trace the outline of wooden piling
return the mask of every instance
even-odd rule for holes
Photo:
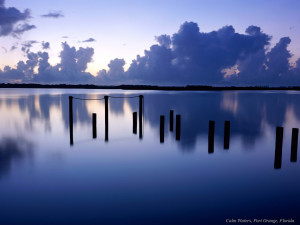
[[[173,131],[174,115],[174,111],[172,110],[170,110],[170,126],[169,124],[170,131]]]
[[[137,112],[133,112],[133,134],[137,134]]]
[[[96,119],[96,113],[93,113],[92,116],[92,128],[93,126],[92,130],[93,138],[95,139],[97,136]]]
[[[69,96],[69,123],[70,139],[70,145],[73,145],[74,144],[73,137],[73,96]]]
[[[176,140],[180,140],[180,136],[181,130],[180,132],[181,128],[181,115],[176,115]]]
[[[215,125],[215,121],[213,121],[209,120],[209,124],[208,137],[208,153],[214,153],[214,135]]]
[[[230,135],[230,121],[225,121],[224,124],[224,149],[229,149]]]
[[[143,95],[139,95],[139,138],[142,139],[143,135]]]
[[[108,96],[104,96],[105,102],[105,141],[108,141]]]
[[[160,117],[160,143],[164,143],[164,122],[165,118],[162,114]]]
[[[293,128],[292,131],[291,149],[291,153],[290,160],[292,162],[296,162],[297,160],[297,155],[298,141],[298,137],[299,129],[297,128]]]
[[[276,127],[276,137],[275,154],[274,167],[275,169],[279,169],[281,168],[282,158],[282,152],[283,136],[283,127]]]

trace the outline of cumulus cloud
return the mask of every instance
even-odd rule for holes
[[[39,72],[34,78],[34,82],[51,83],[89,83],[94,77],[90,73],[84,72],[87,68],[88,63],[92,62],[92,57],[94,53],[94,48],[84,48],[80,47],[79,50],[76,50],[75,47],[70,47],[65,41],[62,45],[63,49],[60,54],[61,62],[55,66],[51,66],[48,61],[49,57],[47,52],[39,52],[39,59],[38,63],[39,67],[38,68]]]
[[[221,84],[224,80],[224,70],[236,66],[237,62],[256,54],[263,50],[269,43],[271,37],[261,32],[260,27],[251,26],[247,28],[247,34],[240,34],[236,32],[232,26],[225,26],[218,30],[207,33],[201,32],[197,24],[193,22],[186,22],[180,26],[179,31],[171,36],[167,35],[155,36],[158,44],[151,46],[149,50],[144,50],[144,56],[139,55],[132,62],[126,74],[130,78],[144,84],[164,84],[168,85],[185,84]]]
[[[17,44],[13,44],[15,45],[11,46],[10,51],[15,51],[13,50],[17,49],[18,45],[17,47]]]
[[[201,31],[197,24],[193,22],[185,22],[180,27],[178,31],[171,36],[165,35],[157,36],[156,39],[159,44],[151,46],[149,50],[144,50],[144,56],[138,55],[136,59],[132,61],[131,65],[126,73],[126,77],[140,83],[145,84],[175,85],[196,84],[201,85],[205,84],[212,85],[299,85],[300,73],[296,72],[299,65],[300,61],[296,65],[296,69],[290,66],[289,61],[292,55],[287,49],[291,41],[288,37],[281,38],[279,42],[271,49],[270,44],[271,36],[264,33],[260,27],[251,25],[245,30],[245,34],[237,33],[232,26],[224,26],[218,30],[206,33]]]
[[[172,35],[163,34],[155,37],[157,44],[152,45],[149,49],[145,50],[143,55],[139,55],[131,62],[127,71],[124,70],[125,60],[118,58],[111,60],[108,66],[109,70],[100,70],[96,77],[86,72],[87,66],[92,60],[94,48],[77,48],[69,46],[66,42],[62,43],[61,60],[59,64],[52,66],[48,63],[49,55],[45,52],[32,53],[25,50],[28,60],[19,62],[16,69],[9,69],[2,71],[2,75],[9,71],[22,72],[25,80],[31,79],[35,82],[76,83],[86,83],[114,85],[119,84],[142,84],[165,85],[275,85],[300,85],[300,59],[297,60],[294,67],[290,65],[291,54],[288,47],[291,42],[290,37],[283,37],[274,46],[270,45],[271,36],[263,32],[260,27],[251,25],[245,29],[245,33],[239,33],[231,26],[225,26],[217,30],[209,32],[202,32],[196,22],[185,22],[180,26],[179,30]],[[34,74],[34,67],[38,69],[38,74]]]
[[[290,65],[289,61],[292,56],[290,52],[287,48],[291,41],[290,37],[282,37],[276,45],[267,52],[267,49],[262,49],[255,54],[249,55],[248,57],[241,60],[237,63],[239,72],[239,74],[231,79],[230,77],[228,80],[236,84],[257,85],[299,85],[299,73],[296,74],[297,68],[297,63],[295,69]]]
[[[3,83],[12,83],[19,82],[24,80],[24,74],[20,71],[16,69],[12,68],[8,66],[5,66],[3,70],[0,70],[0,82]]]
[[[34,40],[28,40],[30,41],[26,41],[22,43],[21,51],[22,49],[22,51],[27,53],[31,50],[30,49],[34,44],[39,43],[38,41]]]
[[[81,41],[84,42],[95,42],[96,40],[94,38],[90,38],[86,40]]]
[[[36,26],[35,25],[31,25],[26,23],[19,25],[12,31],[12,34],[13,36],[18,38],[21,35],[25,32],[36,28]]]
[[[127,78],[124,70],[125,60],[116,58],[116,59],[110,61],[110,62],[108,65],[109,69],[108,71],[104,70],[99,71],[97,76],[96,78],[96,82],[100,84],[109,84],[113,83],[118,84],[122,84],[128,82],[128,78]]]
[[[49,13],[41,15],[41,17],[46,18],[58,18],[63,17],[65,16],[61,13],[63,12],[57,11],[50,11]]]
[[[29,50],[26,51],[26,61],[18,61],[16,68],[12,68],[7,66],[2,70],[0,70],[0,82],[17,82],[21,81],[27,83],[25,82],[46,83],[68,83],[72,84],[85,83],[90,83],[94,80],[94,76],[89,73],[84,71],[87,69],[88,62],[89,64],[92,60],[92,57],[94,53],[94,48],[80,48],[76,51],[75,47],[70,47],[65,41],[62,45],[62,50],[60,54],[61,62],[54,66],[50,65],[49,60],[49,54],[46,52],[40,51],[36,53],[32,52]],[[28,46],[35,41],[30,41],[26,43]]]
[[[50,43],[48,42],[44,42],[43,40],[42,45],[42,49],[44,49],[45,50],[50,48]]]
[[[24,32],[32,29],[36,27],[34,25],[30,25],[26,23],[22,24],[18,24],[19,22],[23,22],[29,19],[30,17],[30,13],[29,9],[27,9],[22,12],[16,8],[12,7],[6,8],[4,3],[6,2],[3,0],[0,1],[0,36],[14,35],[13,36],[17,37]]]
[[[161,46],[165,46],[165,47],[169,48],[171,44],[171,37],[168,35],[159,35],[161,36],[156,36],[155,39]]]

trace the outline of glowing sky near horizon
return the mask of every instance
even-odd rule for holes
[[[246,28],[250,25],[260,26],[263,32],[272,36],[272,46],[282,37],[289,36],[292,41],[289,48],[295,59],[300,57],[300,16],[299,12],[300,6],[300,0],[246,0],[242,1],[234,0],[228,0],[224,1],[218,0],[201,1],[197,0],[179,0],[175,1],[169,0],[160,1],[112,0],[108,1],[90,0],[78,0],[74,1],[60,0],[6,0],[5,7],[15,7],[20,10],[30,9],[32,18],[28,19],[30,24],[34,24],[38,28],[25,32],[19,39],[9,36],[0,36],[0,69],[7,65],[13,67],[21,60],[25,59],[24,54],[21,50],[21,44],[26,41],[34,40],[40,42],[32,46],[31,51],[36,52],[41,50],[41,41],[50,42],[49,56],[51,65],[55,65],[60,62],[59,54],[62,49],[61,43],[65,41],[71,46],[80,47],[90,47],[94,48],[93,62],[89,64],[87,71],[95,75],[102,69],[107,69],[107,65],[112,59],[123,58],[126,62],[125,68],[128,68],[131,62],[138,54],[143,55],[144,50],[149,48],[152,44],[156,43],[155,37],[165,33],[171,35],[179,30],[180,25],[186,21],[192,21],[198,23],[201,32],[209,32],[220,28],[226,25],[232,25],[238,33],[244,33]],[[52,11],[59,11],[65,16],[58,18],[42,18],[41,15],[46,14]],[[81,42],[90,38],[94,38],[96,42]],[[15,51],[9,51],[12,45],[19,46]]]

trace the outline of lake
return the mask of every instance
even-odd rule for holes
[[[296,155],[291,161],[291,148],[292,128],[300,128],[300,92],[292,91],[202,91],[201,92],[97,90],[52,89],[0,89],[0,224],[223,224],[231,222],[241,223],[243,219],[259,224],[260,219],[266,223],[272,223],[276,220],[284,219],[300,224],[300,166]],[[282,158],[275,161],[276,127],[283,127]],[[70,144],[69,96],[73,96],[73,140]],[[224,149],[224,121],[230,121],[229,149]],[[215,121],[214,131],[210,133],[214,139],[214,147],[208,151],[209,121]],[[109,96],[108,101],[108,132],[105,132],[105,95]],[[97,138],[93,138],[93,129],[92,113],[97,113]],[[176,140],[176,115],[180,115],[180,140]],[[170,131],[169,126],[170,110],[174,110],[174,130]],[[133,134],[133,112],[137,112],[137,132]],[[139,95],[143,95],[142,114],[140,130]],[[164,131],[160,131],[160,115],[164,115]],[[162,144],[160,134],[165,136]]]

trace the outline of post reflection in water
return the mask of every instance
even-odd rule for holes
[[[208,138],[208,153],[214,153],[214,136],[215,122],[210,120],[209,123]]]
[[[207,134],[205,134],[205,129],[201,126],[195,126],[194,124],[203,123],[203,120],[213,117],[218,121],[226,118],[230,118],[235,126],[232,128],[233,138],[236,136],[241,136],[245,146],[254,145],[256,139],[263,135],[261,124],[267,122],[271,126],[284,123],[284,111],[281,106],[278,115],[278,121],[274,120],[274,115],[264,114],[266,112],[272,112],[266,108],[249,107],[248,105],[243,106],[243,93],[240,97],[235,95],[234,104],[228,100],[228,93],[221,95],[215,92],[213,96],[207,94],[203,96],[198,96],[206,110],[201,110],[193,104],[189,104],[189,96],[185,97],[185,100],[178,99],[181,95],[172,98],[168,95],[157,96],[147,95],[147,101],[145,109],[147,115],[146,119],[154,129],[157,125],[156,119],[154,121],[153,115],[166,111],[166,106],[170,106],[175,107],[179,111],[185,112],[186,119],[182,136],[182,142],[178,142],[182,150],[193,150],[197,141],[197,136],[201,135],[208,135],[208,153],[214,153],[215,129],[214,121],[209,121],[209,129]],[[274,168],[281,168],[282,148],[282,135],[278,130],[276,138],[276,146]],[[230,120],[224,120],[224,149],[229,149],[230,135]],[[282,99],[282,95],[277,94],[263,97],[264,102],[253,102],[253,104],[264,105],[271,105],[270,102],[277,101]],[[291,161],[297,161],[297,148],[296,127],[293,131],[293,135],[291,147]],[[142,129],[143,107],[144,103],[142,94],[139,97],[139,137],[142,137]],[[108,96],[104,96],[105,102],[105,140],[108,141]],[[176,115],[176,140],[181,140],[181,114]],[[164,143],[164,137],[165,133],[164,126],[164,116],[160,116],[160,142]],[[125,113],[120,110],[120,105],[115,103],[110,106],[111,112],[120,115]],[[137,116],[136,112],[133,112],[133,133],[136,133]],[[169,110],[170,118],[170,131],[173,131],[173,120],[174,110]],[[216,130],[217,143],[221,143],[221,135],[220,128]],[[249,97],[258,100],[263,99],[257,97],[262,94],[253,93]],[[208,106],[211,104],[221,105],[221,110],[218,108]],[[188,104],[176,104],[181,101]],[[70,124],[70,138],[71,136],[72,127]],[[195,115],[202,113],[200,118]],[[132,107],[132,102],[128,104]],[[287,110],[288,104],[285,105]],[[156,107],[155,111],[151,110]],[[81,111],[85,112],[86,108]],[[248,111],[252,108],[252,112]],[[262,121],[264,117],[266,121]],[[247,112],[245,117],[244,112]],[[251,117],[246,117],[251,114]]]
[[[282,160],[282,152],[283,136],[283,127],[276,127],[276,139],[275,152],[275,156],[274,167],[275,169],[279,169],[281,168]]]
[[[297,155],[298,141],[298,137],[299,129],[297,128],[293,128],[292,131],[291,152],[290,161],[292,162],[296,162],[297,160]]]
[[[231,94],[236,97],[232,99],[229,93],[213,93],[168,95],[170,94],[146,94],[147,102],[144,104],[141,97],[138,104],[139,113],[139,129],[144,118],[141,115],[145,114],[145,119],[154,130],[159,127],[157,119],[161,113],[170,114],[170,131],[172,127],[172,114],[173,110],[169,109],[173,107],[176,112],[184,115],[184,122],[182,123],[181,140],[178,144],[182,150],[194,150],[198,136],[208,136],[206,125],[210,119],[214,119],[219,124],[223,124],[225,120],[231,121],[230,135],[233,139],[238,136],[241,139],[243,147],[250,148],[254,146],[256,141],[264,136],[264,128],[267,124],[270,128],[283,125],[285,121],[285,115],[287,110],[293,109],[293,114],[298,121],[300,118],[300,107],[296,102],[300,99],[298,95],[291,95],[279,93],[270,94],[258,93],[252,93],[249,96],[247,93]],[[61,111],[63,125],[72,132],[72,126],[87,124],[91,124],[92,120],[91,115],[88,111],[87,106],[88,102],[84,101],[71,101],[65,93],[59,96],[55,95],[43,95],[39,96],[39,110],[36,109],[33,96],[29,96],[16,99],[5,99],[7,104],[17,106],[21,112],[28,111],[30,124],[36,119],[41,119],[49,123],[50,108],[54,106],[58,107]],[[108,114],[124,115],[120,107],[124,102],[118,103],[112,100],[109,107],[111,112],[105,114],[106,121],[108,121]],[[215,131],[216,141],[220,144],[223,137],[222,128],[218,125]],[[136,107],[137,102],[130,99],[125,99],[126,104],[131,108],[132,112]],[[76,96],[83,98],[87,98],[86,94]],[[105,112],[108,112],[108,103],[105,108]],[[196,104],[197,102],[201,102],[201,108]],[[138,130],[141,135],[143,129]],[[99,99],[104,95],[98,95]],[[225,121],[225,126],[224,130],[227,130]],[[225,132],[225,139],[228,139]],[[145,108],[143,114],[143,104]],[[109,130],[106,126],[105,131]],[[69,123],[73,120],[73,124]],[[72,106],[73,111],[70,110]]]
[[[224,149],[229,149],[230,135],[230,121],[225,121],[224,124]]]
[[[109,117],[108,108],[108,96],[104,96],[105,102],[105,141],[108,141],[108,115]]]
[[[133,134],[137,134],[137,112],[133,112]]]
[[[94,113],[92,114],[93,122],[93,128],[92,129],[93,139],[97,138],[97,128],[96,123],[97,125],[97,120],[96,113]]]
[[[139,138],[142,139],[143,137],[143,105],[144,107],[143,99],[143,95],[140,95],[139,98]]]
[[[73,145],[74,144],[73,135],[73,97],[71,96],[69,96],[69,122],[70,138],[70,145]]]
[[[144,117],[140,115],[145,114],[145,119],[153,129],[159,128],[159,124],[156,118],[162,113],[166,114],[170,114],[170,130],[172,130],[172,114],[173,110],[169,109],[173,107],[176,112],[184,115],[184,121],[181,126],[181,140],[178,144],[182,150],[194,150],[197,141],[197,137],[208,135],[205,124],[207,124],[209,120],[214,119],[219,125],[230,119],[232,128],[230,130],[231,139],[238,136],[241,139],[243,147],[248,148],[255,145],[256,141],[264,136],[264,127],[267,125],[274,128],[284,124],[286,111],[292,109],[294,110],[293,114],[298,121],[300,118],[300,107],[296,102],[300,99],[298,95],[291,95],[279,93],[270,94],[258,93],[252,93],[249,95],[246,93],[231,93],[236,97],[232,99],[230,94],[216,92],[212,94],[208,93],[198,93],[172,95],[166,94],[146,94],[147,102],[144,104],[141,96],[138,105],[139,113],[139,129]],[[39,95],[39,112],[35,107],[33,95],[16,99],[5,99],[8,105],[13,105],[18,107],[21,112],[28,111],[30,124],[36,119],[41,119],[49,122],[50,107],[57,106],[61,111],[63,124],[71,131],[73,126],[87,124],[91,124],[92,120],[91,115],[88,111],[87,107],[88,101],[71,101],[65,93],[59,96],[55,95]],[[111,112],[104,114],[108,125],[108,114],[124,115],[120,107],[124,102],[119,103],[112,100],[109,107]],[[221,143],[223,136],[222,127],[216,126],[215,134],[217,143]],[[130,99],[125,99],[126,104],[131,108],[132,112],[136,107],[137,102]],[[83,98],[89,98],[86,94],[76,96]],[[224,131],[230,128],[225,123]],[[105,107],[105,112],[108,112],[108,103]],[[226,131],[224,139],[228,140],[228,136]],[[201,108],[196,103],[201,101]],[[108,131],[108,126],[105,126],[105,131]],[[138,130],[141,135],[143,129]],[[99,99],[104,95],[98,95]],[[69,100],[69,104],[65,104],[67,100]],[[73,121],[72,125],[69,121]],[[145,111],[143,114],[143,107]]]
[[[300,197],[297,191],[300,187],[298,179],[299,163],[289,163],[297,161],[298,135],[300,123],[300,94],[292,92],[249,92],[245,91],[223,92],[139,92],[86,90],[82,91],[71,90],[53,94],[42,93],[36,94],[2,95],[0,99],[1,126],[0,149],[0,197],[2,202],[0,224],[7,224],[46,224],[51,215],[57,215],[53,222],[60,225],[64,222],[88,224],[131,224],[130,218],[140,225],[145,221],[155,224],[162,224],[157,219],[163,214],[165,224],[222,224],[225,218],[251,217],[253,212],[259,217],[273,218],[277,216],[298,219],[297,207]],[[27,217],[33,210],[38,215],[34,218]],[[112,216],[116,211],[120,212],[118,218]],[[93,101],[75,99],[104,99]],[[276,204],[269,203],[276,196]],[[109,130],[109,142],[105,144]],[[138,96],[135,98],[125,98],[130,96]],[[215,211],[221,212],[216,216]]]
[[[164,124],[165,118],[162,114],[160,117],[160,143],[164,143],[164,127],[165,125]]]

